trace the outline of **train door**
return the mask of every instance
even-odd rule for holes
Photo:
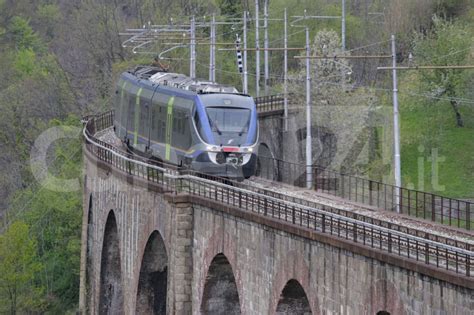
[[[150,112],[151,112],[150,136],[150,149],[153,155],[163,160],[165,159],[166,133],[167,111],[167,104],[171,96],[165,94],[158,91],[154,95],[152,101]]]
[[[135,127],[135,133],[136,140],[134,141],[134,145],[136,149],[142,152],[146,152],[149,147],[149,121],[151,100],[153,95],[153,90],[148,87],[143,87],[141,90],[139,89],[137,96],[139,112],[135,114],[138,120],[138,123]]]

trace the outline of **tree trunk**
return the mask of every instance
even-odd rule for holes
[[[455,113],[456,117],[457,128],[458,127],[463,127],[464,125],[462,117],[461,116],[461,112],[460,114],[459,109],[458,102],[455,100],[451,99],[450,102]]]

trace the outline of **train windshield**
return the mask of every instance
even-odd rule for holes
[[[217,141],[225,145],[238,145],[245,141],[246,136],[248,132],[251,114],[250,109],[240,108],[218,107],[207,107],[206,110],[208,116],[211,129]]]

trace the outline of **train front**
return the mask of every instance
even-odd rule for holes
[[[257,162],[258,121],[255,103],[251,97],[237,94],[219,94],[200,94],[197,98],[195,121],[197,131],[202,141],[202,151],[192,163],[195,170],[212,175],[238,179],[248,178],[255,174]]]

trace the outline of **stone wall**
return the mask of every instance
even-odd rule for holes
[[[313,314],[375,314],[379,311],[387,311],[391,314],[469,314],[474,300],[472,290],[455,286],[394,266],[390,265],[315,241],[310,241],[285,232],[279,231],[201,206],[194,206],[194,238],[193,309],[196,314],[200,306],[208,268],[213,258],[220,253],[224,254],[232,266],[239,294],[240,306],[243,314],[275,314],[284,286],[292,279],[296,280],[304,289]]]

